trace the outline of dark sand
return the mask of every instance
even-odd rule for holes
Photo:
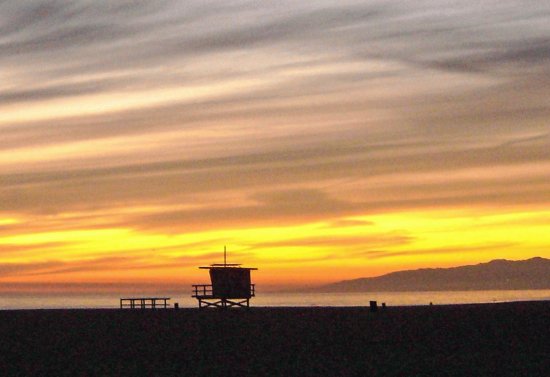
[[[218,376],[470,376],[550,376],[550,302],[526,302],[522,303],[420,307],[389,307],[376,313],[369,312],[367,308],[256,308],[224,311],[189,309],[171,310],[38,310],[0,311],[0,375],[73,376]]]

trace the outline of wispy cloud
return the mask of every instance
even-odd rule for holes
[[[293,1],[98,1],[24,0],[0,4],[0,215],[18,221],[0,225],[2,235],[119,227],[142,232],[173,234],[184,228],[188,231],[289,225],[318,222],[344,228],[349,216],[440,208],[546,208],[550,205],[549,70],[550,46],[550,5],[545,2],[489,1],[339,1],[317,0],[299,4]]]

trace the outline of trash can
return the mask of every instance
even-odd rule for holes
[[[370,311],[372,312],[376,312],[378,308],[377,305],[377,301],[370,301]]]

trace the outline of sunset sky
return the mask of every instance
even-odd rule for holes
[[[229,261],[260,268],[252,274],[257,286],[269,289],[319,284],[406,269],[474,264],[500,258],[517,260],[550,254],[550,2],[546,1],[238,1],[96,1],[0,1],[0,292],[60,289],[120,289],[131,286],[182,286],[206,282],[207,275],[196,267],[222,261],[224,244],[229,250]]]

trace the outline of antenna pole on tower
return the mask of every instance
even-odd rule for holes
[[[228,266],[227,265],[226,260],[227,253],[226,255],[226,247],[224,244],[224,267]]]

